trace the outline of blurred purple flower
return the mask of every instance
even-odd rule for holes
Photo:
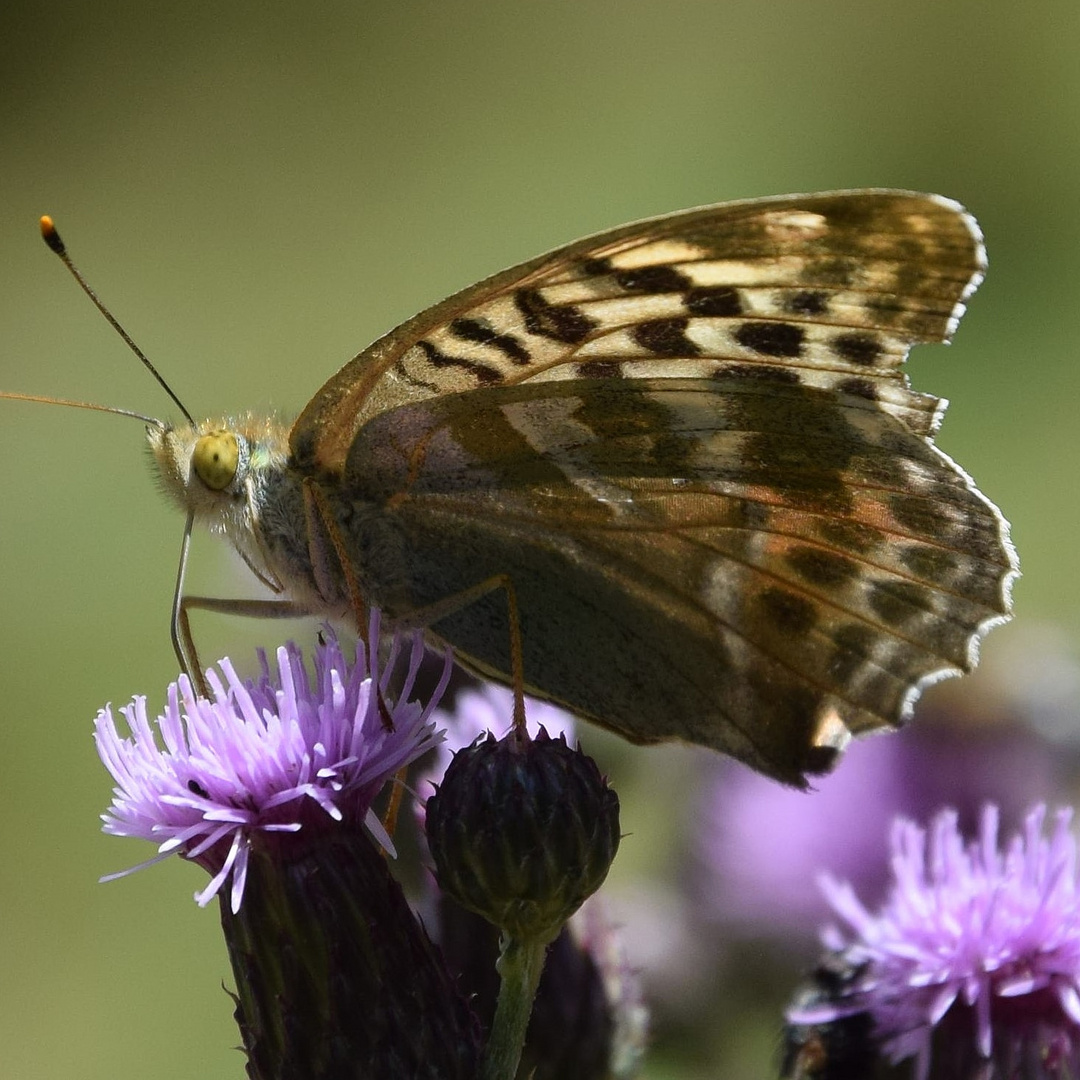
[[[976,725],[954,715],[929,715],[900,732],[855,741],[833,774],[817,779],[813,793],[790,790],[736,765],[722,761],[710,770],[705,784],[693,868],[692,889],[706,918],[750,933],[803,939],[828,911],[813,884],[822,868],[851,882],[871,903],[882,897],[889,871],[884,854],[891,823],[898,814],[923,819],[945,803],[956,806],[964,832],[975,830],[979,808],[990,799],[1000,804],[1007,826],[1019,825],[1024,809],[1054,786],[1053,759],[1045,743],[1021,726],[1004,722]]]
[[[863,905],[851,885],[826,876],[821,882],[832,906],[851,929],[847,936],[834,926],[826,932],[825,943],[859,974],[840,999],[788,1014],[793,1023],[826,1023],[861,1013],[870,1013],[882,1050],[893,1064],[915,1057],[917,1077],[988,1075],[1030,1078],[1076,1076],[1080,1070],[1080,893],[1076,842],[1070,832],[1071,810],[1057,811],[1048,838],[1044,835],[1045,805],[1028,813],[1022,833],[1017,833],[1003,851],[998,848],[999,816],[996,806],[984,808],[977,840],[965,845],[953,809],[940,813],[927,831],[902,818],[895,823],[892,836],[893,884],[885,904],[874,914]]]
[[[158,857],[102,880],[120,877],[176,853],[202,864],[214,877],[194,898],[205,906],[231,878],[231,909],[239,911],[252,843],[305,829],[325,828],[335,821],[366,826],[385,849],[394,848],[370,806],[387,779],[436,744],[439,738],[432,713],[449,677],[449,657],[442,682],[428,705],[408,700],[424,650],[419,634],[412,638],[408,671],[396,702],[387,700],[400,642],[396,639],[381,672],[378,662],[378,616],[372,620],[369,646],[357,643],[354,661],[348,663],[332,633],[315,649],[315,680],[309,679],[299,647],[291,643],[278,649],[274,672],[261,651],[262,674],[256,681],[241,681],[227,657],[207,673],[214,700],[198,697],[186,675],[168,688],[166,709],[151,726],[143,696],[121,709],[131,736],[120,737],[110,706],[98,713],[94,737],[100,757],[116,782],[112,804],[103,817],[105,833],[153,840],[159,844]],[[371,680],[375,675],[393,728],[386,724]]]

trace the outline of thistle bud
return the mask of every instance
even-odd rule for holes
[[[514,728],[502,741],[487,734],[454,757],[436,794],[427,801],[427,837],[441,889],[463,906],[483,916],[516,941],[551,941],[582,902],[603,883],[619,844],[618,799],[590,757],[569,747],[563,737],[553,741],[542,728],[535,741]]]

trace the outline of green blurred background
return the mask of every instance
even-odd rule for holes
[[[194,413],[298,409],[342,362],[396,321],[490,272],[591,231],[698,203],[791,191],[874,185],[936,190],[964,202],[986,231],[992,269],[951,349],[919,349],[909,366],[917,387],[954,400],[939,440],[1011,518],[1026,574],[1016,589],[1018,620],[1000,639],[1041,622],[1062,627],[1075,654],[1080,622],[1078,459],[1080,217],[1080,9],[1074,0],[1011,2],[575,2],[64,3],[8,1],[0,19],[0,387],[171,413],[165,399],[39,241],[36,217],[51,213],[84,271]],[[144,691],[156,702],[176,670],[166,628],[182,520],[152,488],[138,424],[105,416],[8,402],[0,404],[0,648],[3,821],[0,831],[0,1076],[14,1078],[241,1077],[243,1066],[221,981],[230,979],[215,914],[190,902],[202,872],[174,861],[109,886],[95,879],[149,855],[146,845],[101,837],[97,821],[111,790],[88,737],[97,706]],[[680,813],[663,781],[686,755],[618,750],[598,740],[625,785],[629,833],[614,884],[651,864],[662,876],[666,838],[648,823]],[[243,574],[202,537],[194,558],[194,588],[235,593]],[[198,632],[207,659],[272,634],[204,619]],[[668,1064],[666,1051],[650,1066],[650,1078],[714,1075]],[[768,1075],[770,1062],[745,1053],[725,1075]]]

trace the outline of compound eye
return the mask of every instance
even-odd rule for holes
[[[192,456],[192,466],[197,476],[210,490],[221,491],[228,487],[236,475],[240,455],[237,437],[229,431],[220,431],[201,436],[196,442]]]

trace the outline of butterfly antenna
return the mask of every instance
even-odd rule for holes
[[[28,394],[9,391],[0,391],[0,399],[32,402],[99,411],[116,415],[131,417],[158,428],[166,426],[159,419],[140,413],[122,408],[94,403],[62,399],[49,396]]]
[[[81,288],[109,323],[148,370],[180,410],[189,423],[194,424],[194,419],[148,358],[98,297],[71,259],[51,217],[45,215],[40,218],[41,234],[48,247],[59,257]]]

